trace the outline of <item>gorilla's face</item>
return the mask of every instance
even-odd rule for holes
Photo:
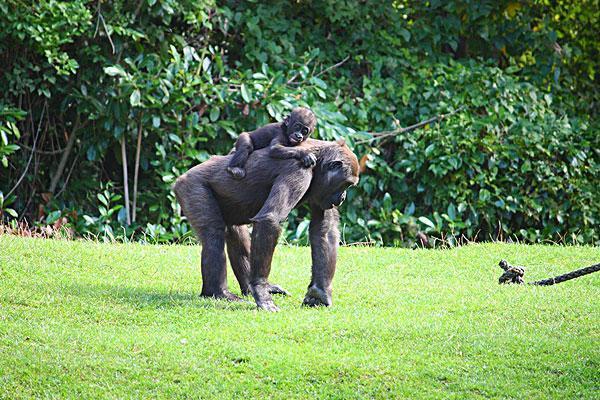
[[[291,146],[295,146],[306,140],[313,132],[316,126],[316,118],[314,114],[310,109],[302,107],[294,109],[284,122],[286,129],[286,134],[288,141]]]
[[[315,167],[313,179],[311,186],[311,201],[319,205],[322,210],[340,206],[346,198],[346,190],[351,186],[358,184],[358,164],[356,156],[351,152],[345,144],[340,145],[338,144],[327,150],[327,154],[324,158],[323,162]]]

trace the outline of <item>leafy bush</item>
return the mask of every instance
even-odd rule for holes
[[[514,2],[469,1],[389,2],[255,2],[170,0],[110,1],[8,1],[0,4],[0,83],[5,90],[0,96],[0,140],[2,218],[24,217],[45,226],[62,217],[79,234],[121,235],[156,241],[184,240],[192,234],[169,189],[176,176],[212,155],[227,153],[239,133],[280,118],[295,105],[310,105],[319,117],[318,137],[325,139],[345,138],[359,156],[364,173],[358,187],[351,190],[342,211],[343,240],[412,246],[419,231],[443,238],[451,244],[463,236],[480,239],[514,236],[524,241],[571,240],[580,243],[600,243],[596,228],[600,213],[597,203],[599,168],[597,106],[599,98],[596,71],[598,47],[595,30],[582,23],[597,21],[599,13],[593,2],[573,2],[574,7],[537,1],[526,7]],[[419,130],[374,141],[371,132],[391,130],[458,109],[462,110],[449,118]],[[306,244],[308,210],[295,210],[286,226],[286,240]]]
[[[437,102],[441,109],[446,101],[469,105],[469,109],[444,122],[419,131],[396,136],[393,141],[367,150],[368,172],[363,176],[361,186],[365,192],[362,198],[370,201],[356,206],[356,210],[376,210],[374,214],[356,214],[356,223],[365,228],[365,234],[373,229],[380,234],[375,238],[389,244],[397,240],[404,224],[409,232],[415,232],[413,215],[422,215],[420,228],[427,232],[446,233],[451,237],[465,235],[469,238],[485,239],[515,235],[530,242],[549,237],[559,241],[568,231],[575,242],[593,242],[599,214],[597,180],[600,169],[598,161],[599,136],[584,122],[558,115],[551,109],[552,95],[543,93],[530,84],[520,82],[499,69],[467,64],[452,63],[437,66],[426,79],[421,78],[425,85],[433,86],[436,81],[444,90],[426,100]]]

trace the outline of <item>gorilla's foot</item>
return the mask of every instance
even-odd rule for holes
[[[209,297],[217,299],[223,299],[228,301],[237,302],[243,302],[244,300],[238,296],[232,293],[227,290],[223,290],[225,291],[221,291],[212,293],[204,293],[204,292],[200,295],[203,297]]]
[[[320,306],[331,306],[331,295],[326,292],[326,291],[315,286],[310,286],[303,301],[303,305],[311,307]]]
[[[289,296],[289,292],[284,289],[278,285],[274,284],[269,284],[268,291],[269,289],[269,293],[274,294],[280,294],[285,296]]]
[[[260,309],[271,312],[276,312],[280,311],[279,307],[275,305],[275,303],[271,300],[262,302],[257,301],[257,307]]]
[[[258,308],[266,311],[275,312],[280,311],[273,301],[270,291],[271,285],[267,283],[261,283],[263,284],[251,285],[251,291],[256,302]]]
[[[246,172],[243,168],[237,167],[227,167],[227,171],[236,179],[242,179],[245,177],[246,173]]]

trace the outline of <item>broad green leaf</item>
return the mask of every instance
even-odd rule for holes
[[[324,90],[328,89],[327,88],[327,84],[321,79],[317,77],[312,77],[310,80],[311,83]]]
[[[179,64],[181,60],[180,55],[177,50],[173,45],[170,45],[170,50],[176,64]],[[163,6],[164,8],[164,3]]]
[[[424,224],[433,229],[435,229],[435,226],[433,222],[429,219],[426,217],[422,216],[418,218],[419,221]]]
[[[207,57],[205,57],[202,64],[203,71],[206,72],[209,70],[211,63],[210,59]]]
[[[86,154],[88,161],[93,161],[96,159],[96,155],[97,155],[96,149],[94,146],[90,146],[87,151]]]
[[[133,106],[138,106],[141,104],[140,101],[141,94],[139,90],[137,89],[135,90],[134,90],[130,96],[130,104]]]
[[[116,75],[122,76],[126,76],[126,74],[124,70],[119,66],[111,66],[109,67],[105,67],[104,69],[105,73],[106,73],[111,76],[118,76]]]
[[[181,138],[177,135],[173,133],[171,133],[168,135],[171,140],[181,146],[182,142]]]
[[[125,225],[127,222],[127,210],[125,207],[121,207],[123,208],[120,208],[118,213],[117,215],[117,219],[120,224]]]
[[[452,203],[451,202],[447,209],[447,214],[452,221],[454,221],[456,218],[456,208],[454,204]]]
[[[211,122],[213,122],[217,121],[220,115],[220,109],[217,107],[213,107],[210,112],[210,118]]]
[[[307,231],[310,224],[310,220],[304,220],[299,223],[297,228],[295,234],[296,239],[299,239],[304,236]]]
[[[46,224],[52,224],[58,220],[61,216],[61,211],[59,210],[57,210],[52,212],[47,216],[46,220]]]
[[[250,94],[245,84],[242,84],[241,87],[241,93],[243,100],[247,103],[249,103],[251,100]]]
[[[411,37],[411,34],[409,30],[402,28],[401,28],[399,32],[400,34],[406,42],[409,42]]]
[[[107,207],[109,206],[108,200],[102,193],[98,193],[97,196],[98,200]]]

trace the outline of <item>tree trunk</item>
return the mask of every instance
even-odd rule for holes
[[[138,131],[137,142],[135,163],[134,172],[134,187],[132,211],[132,222],[135,223],[136,219],[137,195],[138,180],[139,170],[140,157],[142,136],[142,118],[143,114],[142,114],[139,121],[138,126]]]
[[[54,194],[59,181],[64,171],[67,162],[75,142],[77,130],[79,129],[80,119],[79,115],[78,115],[74,124],[73,129],[71,133],[66,146],[62,155],[57,169],[51,180],[50,186],[48,190],[51,194]]]
[[[128,227],[131,223],[130,212],[129,198],[128,177],[127,159],[126,152],[125,133],[121,140],[121,150],[123,170],[124,194],[125,199],[126,219],[126,224]]]

